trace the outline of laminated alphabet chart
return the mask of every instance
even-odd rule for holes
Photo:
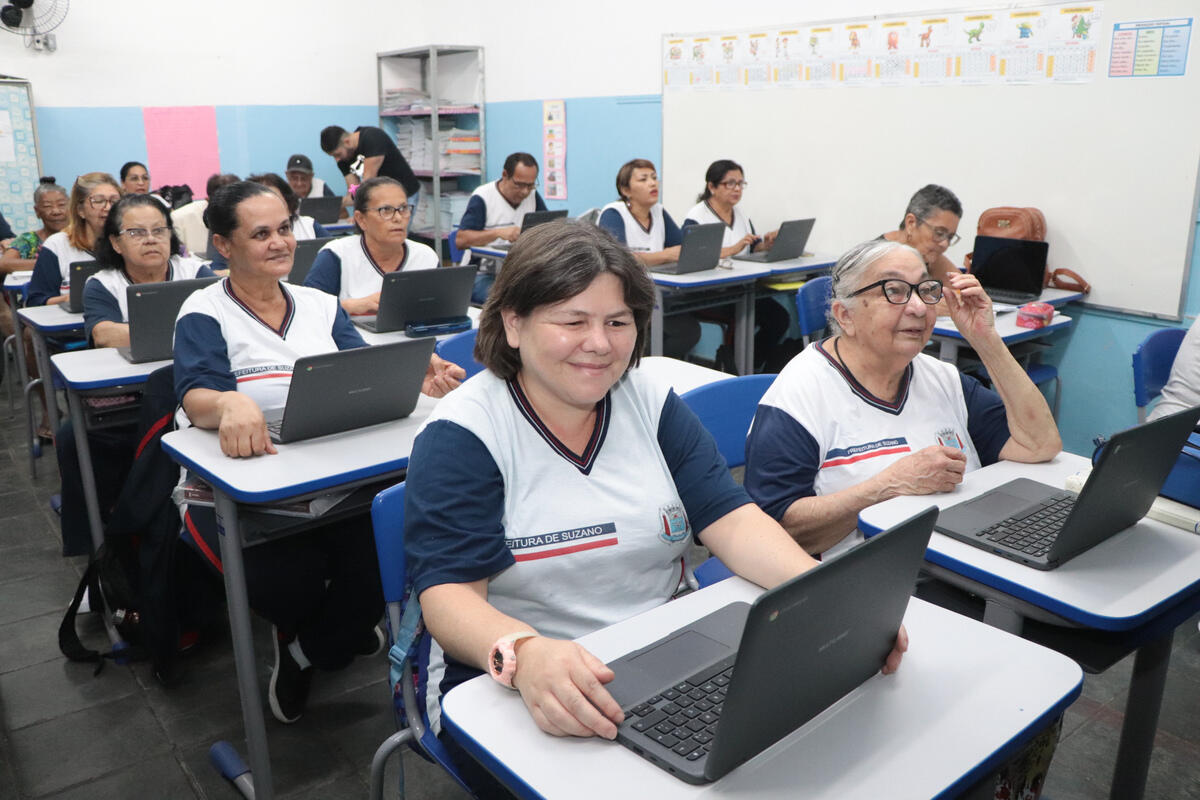
[[[878,87],[928,85],[1017,84],[1088,82],[1096,76],[1103,2],[1055,3],[905,15],[891,15],[804,24],[792,24],[750,31],[733,30],[696,34],[670,34],[663,37],[662,70],[664,91],[763,89],[808,86]],[[1120,71],[1109,75],[1181,75],[1186,66],[1192,19],[1118,24],[1114,30],[1112,57]]]

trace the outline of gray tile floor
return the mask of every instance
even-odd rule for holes
[[[20,413],[12,415],[0,404],[0,720],[0,800],[32,798],[233,798],[240,795],[207,764],[208,745],[217,738],[237,741],[242,728],[229,640],[219,641],[186,660],[183,680],[169,691],[158,685],[145,665],[108,666],[95,678],[89,665],[68,663],[58,652],[56,631],[84,564],[81,559],[61,558],[57,521],[47,502],[59,482],[52,452],[38,460],[38,480],[30,481]],[[361,798],[367,794],[369,764],[376,745],[393,731],[386,680],[385,658],[360,659],[341,674],[319,676],[307,714],[296,725],[282,726],[267,715],[274,773],[280,795],[289,798]],[[1055,800],[1090,800],[1106,797],[1133,659],[1126,659],[1104,674],[1087,677],[1082,696],[1067,713],[1063,731],[1044,795]],[[1177,631],[1146,798],[1200,799],[1200,635],[1195,617]],[[406,753],[409,798],[457,798],[463,795],[435,768]],[[270,668],[269,628],[259,624],[256,638],[260,680],[265,688]],[[103,643],[103,633],[94,617],[84,617],[80,627],[94,647]],[[394,766],[388,772],[388,796],[395,797]]]

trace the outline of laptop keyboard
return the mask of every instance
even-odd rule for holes
[[[1013,305],[1019,305],[1036,300],[1039,295],[1026,292],[1022,292],[990,288],[985,291],[993,302],[1003,303]]]
[[[648,740],[690,761],[700,760],[709,752],[720,718],[727,688],[733,673],[733,655],[724,660],[667,689],[630,709],[627,713],[627,720],[632,719],[630,727],[641,734]]]
[[[1075,505],[1076,496],[1069,494],[1056,496],[1049,504],[1035,508],[1022,518],[1009,518],[979,532],[977,536],[998,543],[1036,558],[1046,555]]]

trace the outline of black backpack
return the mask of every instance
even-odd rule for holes
[[[59,629],[59,648],[70,661],[95,662],[97,675],[107,657],[120,662],[151,659],[157,677],[166,684],[173,677],[181,629],[205,629],[220,623],[222,589],[189,547],[179,547],[180,517],[171,495],[178,480],[180,469],[160,447],[161,436],[174,429],[176,403],[172,366],[156,370],[145,383],[134,462],[105,528],[105,542],[92,558]],[[120,633],[125,645],[103,652],[86,648],[78,637],[75,622],[84,589],[90,589],[90,603]]]

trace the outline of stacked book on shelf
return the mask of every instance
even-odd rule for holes
[[[433,167],[433,156],[435,147],[441,158],[440,168],[442,172],[460,172],[474,174],[480,174],[481,141],[478,130],[467,130],[454,127],[452,120],[438,118],[437,123],[437,142],[435,146],[433,120],[428,117],[409,117],[397,119],[397,145],[406,156],[411,167],[416,171],[431,171]]]
[[[408,88],[390,88],[383,91],[380,103],[382,113],[427,109],[430,105],[430,99],[428,95],[416,89]]]
[[[467,192],[452,191],[441,193],[440,198],[440,226],[443,232],[447,232],[452,224],[457,224],[465,212],[471,194]],[[433,228],[432,184],[428,181],[422,181],[421,201],[410,224],[412,229],[420,231],[427,231]]]

